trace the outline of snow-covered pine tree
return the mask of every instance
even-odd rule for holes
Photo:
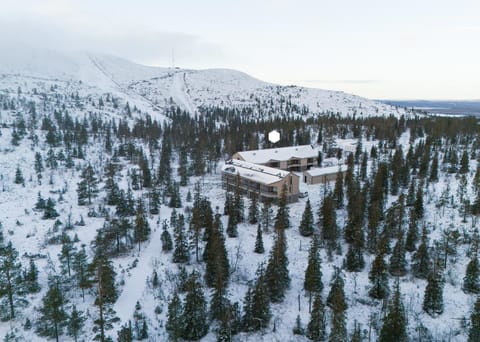
[[[464,292],[469,293],[480,294],[480,266],[478,260],[477,254],[476,253],[472,255],[471,259],[466,268],[465,276],[463,280],[463,288]]]
[[[378,337],[378,342],[392,342],[390,341],[406,342],[408,341],[407,328],[407,321],[406,316],[401,297],[401,294],[398,280],[397,280],[394,293],[393,298],[389,306],[388,312],[384,319],[379,338]]]
[[[259,254],[263,254],[264,253],[264,249],[262,231],[260,223],[257,228],[257,232],[255,244],[254,252]]]
[[[326,336],[326,318],[325,307],[322,300],[321,293],[316,293],[314,301],[310,320],[308,324],[307,329],[306,336],[311,340],[315,342],[320,342],[325,340]]]
[[[310,201],[308,198],[306,204],[303,214],[302,219],[300,222],[299,230],[301,235],[304,236],[309,236],[313,234],[314,230],[314,222],[312,210],[311,206]]]

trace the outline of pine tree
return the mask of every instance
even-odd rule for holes
[[[250,319],[253,320],[253,325],[250,330],[257,331],[266,328],[271,318],[271,313],[270,309],[269,296],[268,286],[266,282],[266,274],[262,264],[260,265],[256,275],[257,276],[253,291],[251,295],[251,315]]]
[[[166,221],[164,221],[162,227],[161,241],[162,243],[162,249],[164,252],[168,252],[172,250],[173,248],[173,243],[171,235],[168,230],[168,225]]]
[[[335,269],[335,270],[330,291],[327,298],[327,305],[332,309],[331,326],[331,331],[329,337],[329,341],[345,341],[347,337],[347,334],[345,322],[345,313],[347,306],[345,299],[344,286],[344,282],[341,274],[339,268]]]
[[[35,293],[39,292],[41,288],[38,282],[38,270],[33,260],[34,259],[30,259],[29,264],[29,268],[24,272],[23,281],[23,285],[25,289],[28,293]]]
[[[262,224],[263,230],[266,232],[268,232],[270,228],[271,223],[272,211],[271,205],[269,201],[267,200],[265,201],[264,201],[261,212]]]
[[[310,296],[314,293],[320,293],[323,289],[322,277],[321,266],[321,261],[319,253],[319,238],[315,235],[312,239],[308,260],[308,264],[305,273],[304,286],[304,290],[308,292]]]
[[[339,269],[337,267],[334,274],[330,291],[327,298],[327,305],[332,309],[331,324],[331,329],[329,337],[329,341],[345,341],[347,338],[347,333],[345,319],[345,311],[347,310],[347,306],[345,298],[344,287],[344,281]]]
[[[262,233],[261,225],[259,224],[257,228],[257,232],[255,244],[254,252],[259,254],[263,254],[264,253],[264,249]]]
[[[310,201],[308,198],[306,204],[304,211],[301,222],[300,223],[299,230],[301,235],[304,236],[309,236],[313,234],[314,230],[314,222],[312,210],[311,206]]]
[[[461,165],[459,171],[460,174],[465,174],[468,172],[469,168],[469,160],[468,153],[465,149],[462,155],[461,161]]]
[[[430,316],[435,317],[443,313],[443,283],[440,275],[435,272],[431,272],[428,278],[428,282],[424,293],[423,310],[429,314]]]
[[[14,184],[24,184],[25,180],[22,173],[22,172],[18,165],[16,169]]]
[[[186,186],[188,183],[188,167],[187,169],[188,164],[188,160],[187,151],[185,146],[182,146],[180,150],[179,159],[179,167],[178,172],[180,176],[180,186]]]
[[[334,190],[334,194],[336,206],[337,210],[343,207],[344,194],[343,185],[343,181],[344,175],[341,171],[339,165],[339,169],[337,173],[335,185]]]
[[[473,309],[471,314],[470,323],[470,328],[468,336],[468,342],[475,342],[480,341],[480,297],[478,297],[476,301]]]
[[[463,291],[467,293],[471,293],[478,294],[480,293],[480,268],[477,255],[475,253],[466,267],[466,271],[464,279],[463,287]]]
[[[388,279],[387,266],[384,260],[384,255],[382,252],[378,252],[372,264],[371,269],[369,273],[369,279],[372,285],[369,291],[369,296],[375,299],[384,299],[388,296],[389,292],[389,286]]]
[[[242,196],[240,184],[241,180],[239,175],[237,175],[236,180],[234,191],[233,201],[233,205],[231,209],[235,219],[235,223],[239,223],[243,222],[244,218],[244,202]]]
[[[69,278],[71,275],[71,267],[73,259],[75,252],[75,248],[69,236],[65,234],[63,234],[62,239],[62,247],[58,257],[62,267],[62,273],[68,275]]]
[[[416,248],[416,244],[418,239],[417,222],[414,212],[412,211],[410,214],[410,221],[408,230],[405,243],[405,247],[406,251],[413,252]]]
[[[35,209],[38,210],[43,210],[45,207],[45,201],[42,197],[40,192],[38,192],[37,197],[37,201],[35,205]]]
[[[89,206],[92,202],[92,199],[96,197],[98,193],[98,181],[96,177],[92,166],[89,164],[82,172],[81,176],[81,180],[78,184],[77,192],[78,196],[78,205],[84,205],[88,204]]]
[[[423,279],[426,279],[430,271],[430,258],[428,248],[428,238],[427,233],[425,225],[422,232],[421,243],[418,248],[412,259],[412,272],[415,277]]]
[[[205,277],[206,283],[209,287],[214,287],[218,290],[222,289],[227,285],[230,271],[229,267],[228,254],[226,250],[222,226],[220,219],[220,214],[217,213],[207,241],[204,254],[206,263]]]
[[[150,234],[150,228],[147,217],[146,218],[143,202],[140,198],[137,205],[137,210],[134,228],[134,240],[138,245],[140,249],[141,242],[147,241]]]
[[[235,215],[233,214],[229,216],[227,226],[227,230],[226,230],[228,237],[233,238],[234,238],[238,237],[237,220]]]
[[[257,193],[253,193],[250,200],[250,203],[248,211],[248,222],[251,224],[257,224],[259,219],[258,220],[259,215],[258,204],[258,197]]]
[[[423,218],[424,211],[423,202],[423,193],[422,188],[423,187],[419,186],[417,191],[416,198],[414,204],[414,208],[415,216],[418,220],[419,219]]]
[[[305,330],[303,327],[301,320],[300,315],[297,315],[296,321],[295,325],[293,329],[293,334],[296,335],[305,335]]]
[[[184,217],[180,214],[176,225],[174,233],[175,247],[173,255],[173,263],[185,263],[189,261],[190,257],[187,239],[185,232],[184,221]]]
[[[8,316],[5,312],[1,314],[2,318],[10,320],[15,318],[15,307],[17,302],[21,297],[21,289],[18,283],[18,279],[21,279],[21,265],[18,259],[18,253],[10,241],[6,245],[0,244],[0,299],[4,299],[5,296],[8,307]]]
[[[37,175],[38,183],[42,178],[42,173],[44,170],[44,168],[41,154],[38,151],[37,153],[36,151],[35,156],[34,168]]]
[[[206,301],[204,295],[199,279],[199,274],[194,271],[190,275],[187,286],[187,291],[182,318],[183,327],[181,337],[187,340],[198,340],[207,334],[208,330],[206,305]]]
[[[169,207],[172,208],[181,208],[182,206],[181,197],[178,183],[174,182],[172,186],[171,193],[171,195],[169,203]]]
[[[81,332],[83,327],[86,320],[84,316],[82,311],[77,310],[75,305],[73,305],[71,313],[68,319],[67,326],[67,334],[74,339],[75,342],[77,342],[79,335]]]
[[[60,288],[59,289],[58,279],[50,280],[49,288],[42,300],[42,305],[39,310],[40,312],[40,316],[37,322],[37,332],[39,335],[54,338],[58,342],[61,335],[63,335],[63,330],[67,323],[68,314],[63,310],[66,301]]]
[[[404,276],[407,272],[406,268],[405,249],[404,244],[403,233],[401,229],[400,229],[398,234],[398,238],[393,250],[390,260],[389,271],[391,275],[396,276]]]
[[[315,342],[320,342],[325,340],[326,336],[326,318],[325,307],[322,300],[321,294],[317,293],[314,300],[313,307],[310,320],[307,327],[307,331],[306,336],[310,339]]]
[[[287,185],[284,183],[282,187],[280,199],[279,200],[277,213],[275,218],[274,227],[276,231],[281,230],[287,229],[290,227],[289,214],[289,209],[287,205],[287,191],[288,193]]]
[[[432,161],[430,172],[430,176],[429,180],[432,182],[437,182],[438,180],[438,164],[439,162],[438,157],[438,153],[435,153],[434,157]]]
[[[387,315],[384,320],[383,323],[378,341],[381,342],[392,342],[390,341],[406,342],[408,341],[407,330],[407,321],[406,316],[401,298],[400,288],[398,281],[395,286],[395,290],[392,301],[389,307]]]
[[[42,219],[53,219],[59,216],[60,216],[56,210],[55,207],[55,202],[50,198],[48,198],[45,204],[44,213]]]
[[[132,342],[133,340],[133,335],[131,326],[131,322],[129,321],[128,325],[126,324],[121,327],[117,334],[117,342]]]
[[[72,264],[72,268],[75,273],[74,277],[78,287],[82,290],[82,295],[83,301],[85,298],[84,291],[92,286],[91,271],[89,268],[87,255],[85,249],[84,244],[82,247],[74,256]]]
[[[285,235],[284,229],[277,227],[274,245],[271,251],[266,270],[265,280],[269,290],[270,300],[275,303],[282,302],[290,283],[290,280],[288,268],[288,258],[286,253],[287,247],[287,241]]]
[[[168,305],[168,310],[166,328],[167,331],[171,340],[175,342],[178,341],[182,333],[182,328],[183,324],[182,319],[183,313],[183,309],[181,301],[178,295],[175,291],[171,300]]]
[[[333,199],[329,196],[324,198],[323,203],[321,207],[321,229],[322,239],[326,241],[329,254],[331,254],[336,247],[336,241],[338,237],[335,208]]]
[[[110,260],[106,256],[102,254],[103,252],[97,248],[95,257],[90,267],[94,276],[93,282],[96,284],[96,297],[94,303],[94,305],[98,307],[98,318],[93,321],[94,325],[93,330],[95,334],[94,340],[107,341],[106,331],[111,330],[114,323],[120,321],[113,309],[113,305],[118,297],[118,293],[115,284],[115,279],[116,273]]]

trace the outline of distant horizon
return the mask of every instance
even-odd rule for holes
[[[145,65],[179,66],[192,69],[221,68],[240,70],[256,78],[273,83],[339,90],[372,99],[449,99],[464,100],[478,98],[480,93],[480,45],[476,44],[480,31],[478,20],[480,3],[469,0],[449,1],[427,0],[422,1],[406,0],[400,3],[380,2],[375,0],[331,2],[279,0],[247,0],[240,2],[225,2],[217,0],[168,2],[163,0],[140,0],[136,2],[105,0],[100,2],[92,0],[3,0],[0,16],[0,31],[10,33],[0,36],[0,46],[16,44],[56,48],[75,48],[108,53]]]

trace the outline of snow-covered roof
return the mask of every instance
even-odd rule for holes
[[[333,174],[337,173],[338,171],[343,172],[347,171],[348,167],[347,165],[342,165],[338,166],[333,166],[318,168],[313,168],[305,172],[308,174],[313,177],[318,176]]]
[[[262,165],[258,165],[248,162],[233,159],[226,162],[222,168],[222,172],[234,174],[239,174],[240,177],[250,179],[256,182],[264,184],[270,184],[275,183],[281,180],[287,176],[291,172],[280,170],[275,168],[267,167]]]
[[[288,160],[294,158],[313,158],[318,156],[318,150],[312,145],[302,145],[298,146],[295,146],[265,149],[245,151],[237,152],[244,160],[252,163],[261,164],[269,162],[270,160],[279,161],[283,161]]]

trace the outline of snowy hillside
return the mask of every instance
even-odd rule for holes
[[[69,84],[80,91],[95,90],[100,94],[108,92],[128,97],[132,103],[160,110],[174,104],[191,113],[196,113],[199,108],[211,106],[233,108],[253,107],[260,111],[274,111],[280,114],[285,112],[286,103],[297,106],[292,113],[301,114],[307,109],[312,114],[330,113],[344,115],[354,115],[358,117],[400,115],[405,114],[405,110],[342,92],[292,86],[281,86],[263,82],[239,71],[223,69],[191,70],[187,69],[150,67],[133,63],[117,57],[79,52],[62,53],[40,50],[26,50],[22,52],[5,51],[0,57],[0,89],[13,85],[22,79],[22,82],[48,82],[55,81]]]

